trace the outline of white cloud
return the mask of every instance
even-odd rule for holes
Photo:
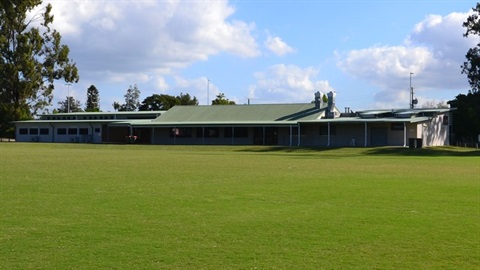
[[[109,71],[113,74],[119,74],[135,72],[148,72],[155,71],[161,74],[169,73],[173,69],[183,68],[197,61],[203,61],[214,55],[225,52],[242,57],[255,57],[259,55],[258,46],[251,33],[255,30],[255,24],[229,19],[236,10],[225,1],[108,1],[52,1],[53,13],[55,17],[54,26],[64,37],[64,43],[70,47],[73,60],[77,62],[81,72]]]
[[[310,102],[313,98],[314,92],[321,91],[325,93],[334,90],[327,81],[317,80],[318,70],[312,67],[303,68],[293,65],[288,65],[280,64],[278,65],[270,66],[267,71],[262,72],[258,72],[254,75],[257,80],[255,85],[250,86],[249,93],[251,98],[262,100],[262,103],[270,103],[281,102],[287,100],[291,103],[298,102]]]
[[[218,88],[212,81],[208,81],[208,78],[204,77],[200,77],[192,79],[188,79],[179,76],[175,76],[174,79],[175,83],[172,87],[171,95],[177,95],[180,93],[189,94],[193,97],[194,96],[199,100],[199,104],[203,105],[207,104],[207,99],[210,105],[211,100],[215,99],[215,96],[220,93]]]
[[[267,48],[275,54],[279,56],[282,56],[288,53],[291,53],[295,51],[295,50],[286,43],[279,37],[278,36],[274,37],[273,37],[269,35],[264,43]]]
[[[415,47],[395,46],[390,47],[385,46],[381,47],[375,47],[359,50],[352,50],[347,55],[339,64],[341,69],[357,78],[368,80],[379,86],[388,88],[394,86],[399,86],[404,84],[404,80],[409,77],[410,72],[419,73],[427,68],[427,65],[434,61],[431,51],[424,47]]]
[[[75,87],[77,92],[84,91],[91,83],[99,87],[102,96],[116,95],[120,101],[129,85],[138,83],[143,97],[154,93],[165,92],[176,95],[182,92],[197,96],[201,104],[206,102],[206,86],[205,79],[192,79],[186,88],[168,83],[165,77],[170,78],[177,75],[179,71],[199,61],[205,61],[215,55],[226,53],[242,58],[258,57],[260,53],[257,42],[253,35],[256,27],[254,23],[232,19],[236,9],[225,0],[211,1],[183,1],[179,0],[159,1],[144,1],[126,0],[120,1],[98,0],[80,0],[64,1],[46,0],[43,4],[51,3],[54,17],[53,27],[62,34],[62,42],[70,47],[70,56],[79,68],[80,81]],[[112,98],[101,98],[105,110],[111,109]],[[212,97],[215,93],[215,86],[211,85]]]
[[[155,78],[155,84],[156,88],[160,90],[160,91],[164,91],[168,90],[169,86],[169,84],[168,84],[163,76],[157,76],[159,77]]]
[[[465,75],[461,74],[460,67],[465,60],[465,55],[468,49],[476,45],[479,41],[479,37],[464,38],[462,23],[467,17],[468,13],[452,13],[446,16],[431,15],[426,17],[423,21],[415,25],[412,31],[403,44],[395,46],[382,46],[376,45],[369,48],[350,51],[340,56],[339,67],[345,72],[354,77],[367,81],[383,89],[375,95],[375,99],[378,103],[396,105],[404,104],[408,98],[409,80],[410,72],[414,73],[413,78],[416,93],[433,89],[461,91],[469,88]]]

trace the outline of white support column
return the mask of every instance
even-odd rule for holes
[[[176,133],[177,128],[175,127],[174,126],[173,131],[174,145],[176,145],[176,135],[177,131]]]
[[[403,147],[406,147],[407,137],[406,139],[407,135],[406,126],[406,122],[403,123],[404,135],[404,143]]]

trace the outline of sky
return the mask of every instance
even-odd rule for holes
[[[315,91],[327,92],[336,92],[336,105],[342,112],[346,106],[354,111],[372,109],[409,108],[410,81],[420,106],[429,101],[439,102],[451,100],[461,93],[467,93],[470,88],[465,74],[461,74],[461,66],[465,60],[466,52],[480,42],[477,36],[463,37],[465,30],[462,25],[475,5],[476,1],[447,0],[234,0],[49,0],[42,4],[52,3],[54,19],[53,27],[62,34],[62,43],[70,47],[70,57],[79,69],[80,81],[70,86],[61,81],[55,84],[53,107],[70,95],[85,105],[87,88],[93,84],[100,92],[100,110],[113,111],[113,102],[124,103],[124,95],[129,87],[136,85],[141,92],[140,102],[154,94],[178,95],[187,93],[197,98],[200,105],[210,104],[220,92],[238,104],[295,103],[307,103],[313,101]]]

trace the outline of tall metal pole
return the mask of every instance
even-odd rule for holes
[[[410,73],[410,109],[413,109],[414,108],[414,104],[413,100],[414,98],[414,94],[412,84],[412,75],[415,73]]]
[[[209,105],[209,85],[210,81],[207,77],[207,101],[206,105]]]
[[[67,113],[70,113],[70,89],[71,83],[66,83],[68,84],[64,84],[67,86],[68,90],[67,105]]]

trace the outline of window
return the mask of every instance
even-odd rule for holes
[[[197,132],[196,133],[197,137],[213,138],[218,137],[219,137],[219,130],[221,130],[217,127],[203,127],[205,128],[199,127],[201,128],[197,128]]]
[[[20,128],[19,130],[19,134],[22,135],[27,135],[28,133],[28,129],[26,128]]]
[[[29,134],[32,135],[38,135],[39,133],[39,132],[38,128],[30,128],[29,130]]]
[[[199,127],[201,128],[196,128],[196,136],[199,138],[203,137],[203,128]]]
[[[326,126],[320,126],[319,129],[319,135],[324,136],[328,136],[328,125],[324,125]],[[330,125],[330,135],[336,135],[336,126],[332,125]]]
[[[58,128],[57,131],[57,135],[66,135],[67,134],[66,129],[67,128]]]
[[[404,123],[392,123],[391,126],[391,130],[394,131],[403,131],[404,127]]]
[[[68,135],[77,135],[77,128],[68,128]]]
[[[40,135],[49,135],[49,129],[47,128],[41,128],[40,131]]]
[[[191,129],[189,128],[172,128],[170,133],[170,137],[191,137]]]
[[[232,131],[233,133],[233,137],[236,138],[247,138],[248,136],[248,128],[246,127],[233,127],[235,128],[230,127],[226,127],[225,129],[224,127],[224,137],[227,138],[231,138],[232,136]]]
[[[100,133],[100,128],[95,128],[95,133]]]
[[[209,128],[205,128],[205,137],[209,138],[218,137],[219,137],[219,128],[211,127],[207,127]]]
[[[291,130],[291,132],[292,130],[291,135],[296,136],[298,136],[298,126],[293,126]],[[300,135],[305,135],[306,129],[307,128],[301,128],[300,131]]]
[[[79,135],[88,135],[88,128],[79,128]]]

